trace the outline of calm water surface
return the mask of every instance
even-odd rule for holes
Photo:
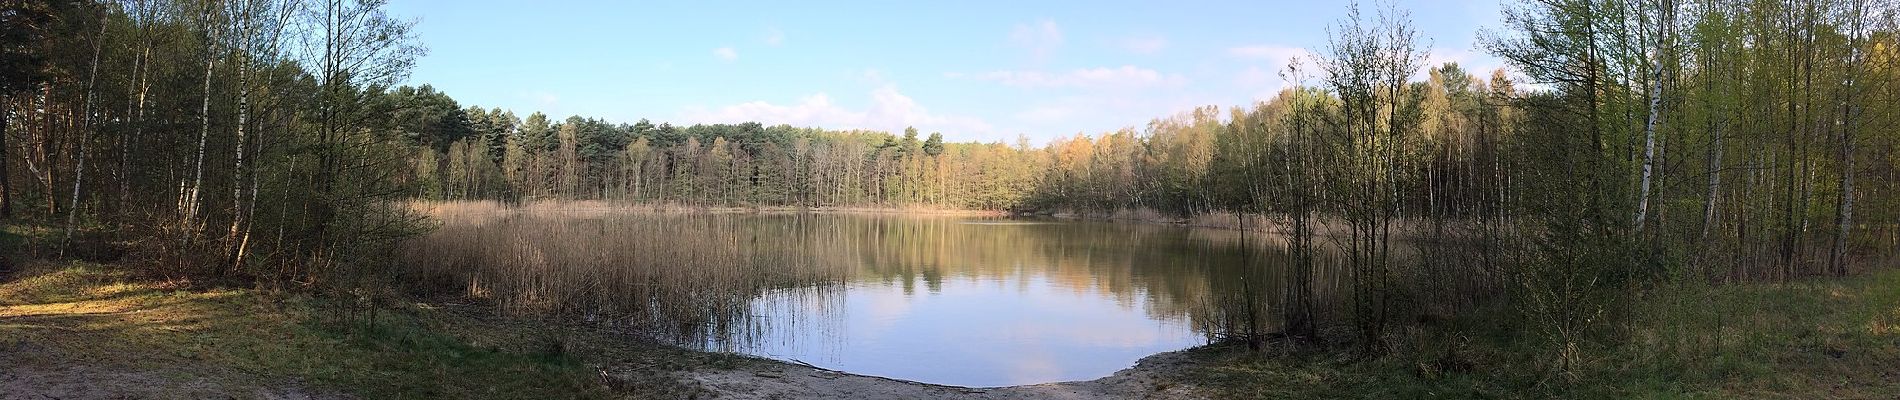
[[[921,277],[905,283],[872,281],[847,283],[835,300],[813,305],[797,294],[772,293],[754,303],[758,317],[785,320],[824,318],[816,323],[768,331],[759,341],[722,348],[771,358],[797,360],[832,369],[926,382],[967,386],[996,386],[1094,379],[1134,364],[1140,357],[1199,345],[1206,341],[1183,318],[1151,314],[1146,292],[1124,297],[1103,289],[1063,282],[1028,265],[1017,273],[949,278],[928,287]]]
[[[809,364],[848,372],[949,385],[984,387],[1096,379],[1130,366],[1144,356],[1206,344],[1210,333],[1233,327],[1244,313],[1266,314],[1263,304],[1245,308],[1243,299],[1272,299],[1270,267],[1278,253],[1270,238],[1244,237],[1237,232],[1154,225],[981,218],[812,214],[665,215],[629,214],[548,215],[544,213],[448,221],[430,248],[493,247],[492,241],[527,242],[531,248],[467,259],[467,264],[504,264],[511,260],[534,260],[534,268],[497,269],[475,277],[491,296],[508,296],[509,281],[526,279],[537,287],[574,287],[554,291],[600,291],[609,295],[575,294],[573,300],[549,301],[545,293],[531,296],[542,302],[585,305],[590,310],[640,310],[642,323],[675,327],[668,332],[683,343]],[[560,278],[582,283],[562,286]]]

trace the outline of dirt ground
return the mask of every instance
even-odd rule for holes
[[[991,388],[963,388],[852,374],[805,365],[730,354],[701,352],[630,338],[626,333],[586,328],[554,329],[475,308],[432,307],[409,310],[401,320],[465,345],[390,352],[319,334],[306,326],[310,306],[268,305],[273,299],[246,291],[176,289],[163,284],[130,278],[108,267],[54,267],[16,276],[0,277],[0,399],[345,399],[359,396],[418,398],[498,398],[966,399],[1201,399],[1194,387],[1172,383],[1195,362],[1188,352],[1161,353],[1143,359],[1135,366],[1096,380]],[[550,332],[561,332],[570,362],[543,365],[517,356],[545,343]],[[474,358],[428,359],[447,354],[488,359],[488,363],[470,363]],[[398,336],[395,345],[435,336]],[[567,379],[566,384],[545,384],[552,379]],[[383,390],[407,384],[409,390]],[[566,372],[536,374],[551,368]]]
[[[95,362],[87,362],[83,356],[67,354],[59,349],[22,341],[8,342],[0,340],[0,400],[29,399],[254,399],[287,400],[344,399],[352,397],[342,394],[309,389],[293,382],[271,382],[249,379],[249,374],[190,363],[171,362],[141,370],[105,366]]]
[[[1198,399],[1192,388],[1174,384],[1166,376],[1191,361],[1183,352],[1169,352],[1146,357],[1135,366],[1106,377],[1094,380],[989,388],[972,388],[937,385],[887,378],[858,375],[793,364],[763,361],[727,370],[705,369],[679,372],[677,377],[694,383],[720,399],[995,399]]]
[[[1096,380],[991,388],[965,388],[851,374],[792,364],[760,360],[729,369],[705,368],[671,372],[672,377],[717,399],[1199,399],[1189,387],[1170,384],[1163,375],[1189,361],[1181,353],[1173,352],[1146,357],[1136,366]],[[247,378],[247,373],[188,363],[171,363],[154,370],[130,371],[84,363],[79,357],[63,354],[59,350],[26,342],[0,343],[0,399],[186,399],[231,398],[283,400],[348,399],[349,395],[306,388],[293,382],[261,382]],[[602,375],[610,377],[640,372],[604,365]],[[624,393],[630,397],[649,397],[635,393]]]

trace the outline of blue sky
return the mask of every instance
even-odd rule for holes
[[[508,108],[523,116],[538,110],[560,119],[573,114],[628,123],[642,118],[679,124],[754,121],[844,129],[900,130],[909,125],[959,141],[1009,141],[1022,133],[1038,143],[1079,132],[1096,133],[1132,126],[1202,105],[1241,106],[1269,96],[1284,85],[1277,73],[1291,56],[1325,48],[1327,26],[1345,17],[1344,1],[1107,1],[1085,2],[956,1],[661,2],[657,1],[495,1],[393,0],[390,13],[419,20],[417,32],[430,51],[418,64],[409,83],[434,85],[466,105]],[[1497,26],[1499,0],[1441,1],[1403,0],[1436,62],[1457,61],[1471,69],[1489,70],[1501,64],[1474,46],[1479,28]]]

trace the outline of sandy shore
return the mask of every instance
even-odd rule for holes
[[[860,375],[795,364],[762,359],[731,369],[700,369],[676,372],[676,378],[695,384],[716,397],[724,399],[1078,399],[1200,399],[1193,387],[1178,384],[1170,377],[1193,360],[1183,351],[1156,354],[1143,358],[1134,366],[1096,380],[988,388],[972,388],[931,384],[895,379]],[[633,371],[614,371],[610,367],[602,373],[613,374],[637,373]]]

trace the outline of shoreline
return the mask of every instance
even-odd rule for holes
[[[1192,399],[1204,398],[1193,385],[1183,384],[1178,376],[1184,369],[1201,361],[1192,354],[1213,345],[1205,345],[1187,349],[1158,353],[1143,357],[1133,365],[1097,379],[992,387],[971,387],[928,383],[840,371],[799,363],[741,354],[723,353],[746,358],[754,365],[730,370],[699,370],[685,373],[684,378],[693,381],[720,398],[743,399],[807,399],[848,397],[927,399],[1062,399],[1141,398]]]
[[[513,212],[612,213],[619,212],[669,214],[788,214],[801,213],[826,214],[913,215],[1009,217],[1015,214],[1008,211],[927,207],[920,206],[858,207],[757,206],[700,206],[665,203],[626,203],[607,201],[541,201],[513,204],[492,200],[470,200],[448,201],[417,200],[408,202],[407,207],[422,214],[435,216],[445,212],[451,212],[456,214]]]
[[[23,260],[0,276],[0,366],[0,393],[23,397],[96,398],[213,397],[324,399],[377,398],[717,398],[750,399],[883,398],[951,399],[1224,398],[1356,398],[1481,397],[1503,393],[1555,397],[1615,398],[1672,395],[1892,398],[1900,392],[1891,374],[1900,363],[1900,313],[1900,270],[1884,269],[1866,276],[1729,286],[1706,292],[1652,294],[1659,297],[1641,307],[1647,318],[1631,329],[1647,335],[1686,329],[1696,332],[1727,331],[1720,355],[1740,364],[1723,364],[1712,358],[1653,358],[1672,349],[1639,341],[1604,350],[1610,362],[1581,365],[1573,379],[1548,386],[1536,375],[1521,374],[1543,364],[1501,355],[1526,344],[1521,338],[1474,336],[1456,353],[1398,354],[1367,358],[1346,350],[1313,349],[1258,353],[1228,343],[1153,354],[1111,375],[1091,380],[986,388],[950,386],[848,373],[762,357],[692,350],[644,339],[613,328],[512,317],[484,305],[443,302],[398,303],[384,306],[373,328],[337,319],[323,299],[240,288],[202,287],[140,275],[132,264]],[[1706,301],[1756,305],[1744,313],[1719,321],[1698,318]],[[1660,367],[1712,368],[1718,373],[1658,379],[1647,372]],[[1424,327],[1427,331],[1458,332],[1452,327]],[[1487,314],[1460,317],[1481,324]],[[1616,360],[1648,360],[1632,367]]]
[[[926,206],[704,206],[667,203],[647,203],[592,200],[547,200],[517,203],[509,203],[497,200],[411,200],[407,204],[408,209],[437,218],[445,214],[464,215],[531,212],[581,213],[644,213],[689,215],[696,214],[801,214],[936,216],[956,216],[1051,219],[1060,220],[1150,224],[1226,230],[1243,230],[1252,232],[1279,233],[1278,223],[1262,214],[1243,214],[1224,211],[1198,214],[1187,217],[1172,217],[1149,209],[1081,212],[1066,209],[1022,211],[949,208]]]
[[[0,327],[0,366],[0,397],[45,395],[55,398],[152,398],[187,392],[188,396],[285,399],[418,398],[672,398],[803,399],[839,398],[978,399],[1201,398],[1192,386],[1178,384],[1181,371],[1195,362],[1192,349],[1151,355],[1110,375],[1090,380],[998,387],[961,387],[858,374],[751,355],[691,349],[648,338],[634,331],[582,323],[556,323],[515,316],[483,304],[424,300],[384,306],[372,327],[334,319],[323,299],[238,288],[200,287],[143,276],[126,264],[23,260],[23,264],[0,275]]]

